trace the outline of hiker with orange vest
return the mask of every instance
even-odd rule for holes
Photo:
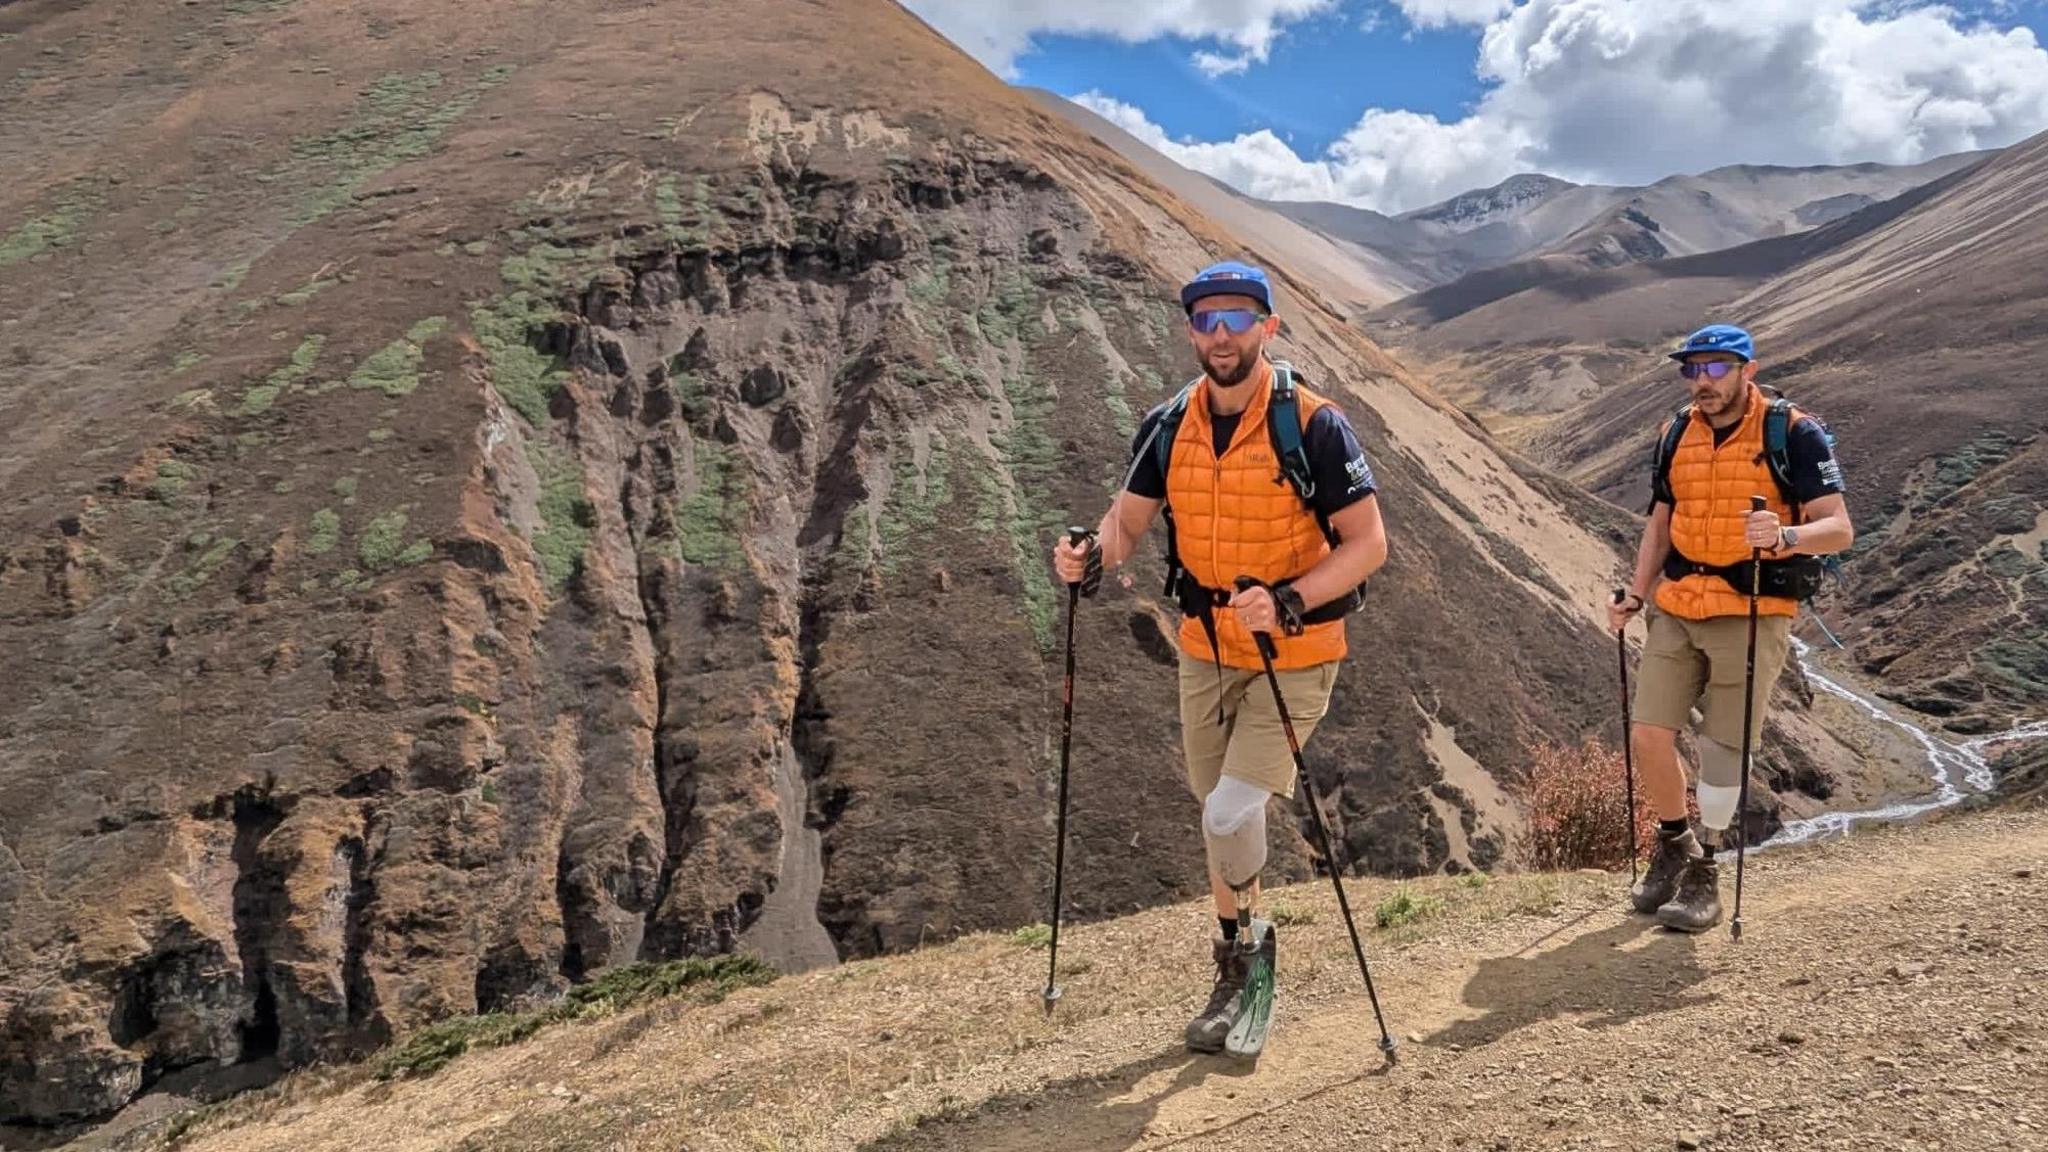
[[[1770,401],[1759,388],[1753,338],[1740,327],[1713,324],[1694,333],[1671,355],[1690,388],[1690,400],[1662,430],[1653,468],[1651,505],[1630,588],[1606,608],[1615,631],[1650,605],[1631,735],[1632,753],[1661,826],[1650,869],[1631,895],[1634,907],[1672,929],[1702,933],[1722,920],[1715,849],[1738,813],[1747,755],[1758,747],[1770,691],[1784,665],[1797,606],[1819,586],[1819,558],[1847,550],[1854,538],[1840,471],[1823,426],[1783,401]],[[1705,847],[1687,824],[1686,779],[1675,741],[1699,705],[1697,797]],[[1754,674],[1748,675],[1752,588],[1762,591],[1755,601]]]
[[[1126,483],[1092,537],[1059,543],[1053,558],[1061,578],[1091,593],[1104,570],[1124,565],[1163,508],[1167,524],[1168,592],[1181,607],[1179,686],[1187,782],[1199,803],[1219,933],[1211,942],[1217,973],[1210,1001],[1186,1028],[1186,1044],[1195,1051],[1255,1055],[1264,1030],[1247,1042],[1237,1023],[1246,982],[1269,991],[1277,947],[1272,923],[1254,915],[1266,852],[1265,811],[1270,796],[1294,797],[1297,747],[1323,718],[1346,646],[1344,617],[1359,604],[1360,584],[1385,561],[1387,546],[1371,467],[1341,410],[1301,384],[1298,372],[1265,354],[1279,327],[1268,279],[1260,269],[1228,261],[1205,269],[1180,291],[1192,344],[1205,374],[1147,415],[1138,430]],[[1274,691],[1268,694],[1255,633],[1270,633]],[[1285,731],[1276,699],[1283,697],[1293,733]]]

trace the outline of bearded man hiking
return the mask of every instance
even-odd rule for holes
[[[1124,565],[1164,507],[1166,513],[1170,594],[1183,610],[1178,678],[1187,782],[1198,802],[1219,932],[1211,941],[1216,976],[1211,998],[1185,1030],[1189,1049],[1214,1053],[1231,1037],[1233,1055],[1255,1054],[1265,1026],[1247,1052],[1232,1031],[1248,977],[1267,991],[1278,951],[1272,923],[1255,915],[1267,850],[1265,812],[1270,796],[1294,797],[1297,749],[1324,715],[1345,649],[1344,617],[1357,606],[1362,582],[1385,562],[1387,547],[1372,471],[1346,418],[1330,401],[1302,386],[1297,372],[1264,354],[1279,327],[1266,274],[1245,264],[1222,263],[1202,271],[1180,291],[1192,345],[1205,374],[1146,416],[1136,435],[1126,482],[1093,537],[1057,546],[1053,563],[1062,579],[1092,593],[1103,571]],[[1269,634],[1275,691],[1268,692],[1255,632]],[[1284,730],[1276,697],[1283,697],[1293,733]]]
[[[1821,557],[1845,551],[1855,538],[1839,469],[1823,426],[1782,400],[1772,401],[1759,389],[1753,338],[1739,327],[1713,324],[1694,333],[1673,353],[1692,398],[1661,431],[1654,459],[1651,505],[1630,588],[1606,609],[1616,632],[1651,603],[1631,730],[1632,752],[1661,827],[1651,865],[1632,895],[1633,907],[1675,930],[1702,933],[1722,920],[1715,849],[1737,815],[1747,757],[1759,744],[1770,691],[1785,663],[1798,604],[1818,587]],[[1685,776],[1675,741],[1697,702],[1700,709],[1698,806],[1706,844],[1688,827]],[[1752,579],[1756,581],[1754,675],[1748,675]]]

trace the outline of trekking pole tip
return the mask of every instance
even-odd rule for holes
[[[1379,1046],[1384,1056],[1385,1063],[1390,1066],[1398,1064],[1399,1058],[1395,1042],[1390,1035],[1383,1034]]]
[[[1731,936],[1733,941],[1740,942],[1742,938],[1742,921],[1738,918],[1730,922]]]
[[[1049,987],[1042,993],[1042,1006],[1044,1014],[1047,1018],[1052,1017],[1056,1006],[1062,995],[1062,990],[1057,987]]]

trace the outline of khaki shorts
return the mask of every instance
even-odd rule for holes
[[[1734,750],[1741,748],[1748,627],[1748,616],[1723,616],[1701,621],[1687,620],[1652,608],[1648,614],[1648,640],[1643,654],[1633,711],[1634,722],[1677,730],[1685,728],[1696,701],[1704,715],[1698,731],[1707,738]],[[1759,616],[1757,623],[1756,669],[1750,746],[1753,751],[1760,744],[1768,698],[1788,656],[1791,616]]]
[[[1181,720],[1189,787],[1198,800],[1205,800],[1224,774],[1289,799],[1295,793],[1296,767],[1264,672],[1222,666],[1219,685],[1218,665],[1182,653],[1179,666]],[[1326,712],[1339,664],[1334,661],[1302,669],[1277,671],[1277,677],[1289,711],[1296,739],[1304,745]],[[1219,724],[1219,698],[1224,722]]]

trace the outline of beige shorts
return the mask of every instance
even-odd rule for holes
[[[1179,665],[1180,708],[1189,787],[1198,800],[1205,800],[1224,774],[1289,799],[1295,793],[1296,767],[1264,672],[1226,667],[1219,666],[1183,653]],[[1327,709],[1339,664],[1334,661],[1310,667],[1276,672],[1297,740],[1305,745]]]
[[[1695,622],[1651,608],[1648,614],[1648,639],[1643,654],[1633,711],[1634,722],[1677,730],[1687,727],[1691,710],[1697,701],[1703,715],[1699,733],[1728,748],[1739,748],[1742,743],[1748,616],[1723,616]],[[1757,623],[1756,669],[1750,746],[1753,751],[1760,744],[1768,698],[1788,656],[1791,616],[1759,616]]]

